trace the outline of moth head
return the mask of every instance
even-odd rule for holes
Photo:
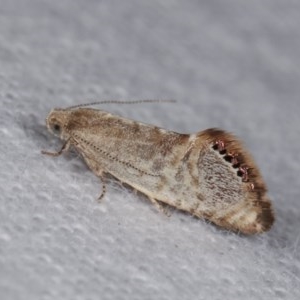
[[[68,139],[69,135],[66,131],[66,126],[68,119],[68,113],[66,110],[60,109],[53,109],[49,114],[47,117],[46,122],[47,127],[50,132],[56,136],[60,137],[60,138],[65,140]]]

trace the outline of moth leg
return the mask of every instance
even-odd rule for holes
[[[87,165],[92,171],[96,176],[100,178],[100,181],[102,185],[102,189],[101,193],[98,198],[98,202],[102,202],[101,201],[104,197],[106,193],[106,187],[104,173],[103,169],[97,163],[96,159],[91,156],[86,155],[85,153],[81,153],[83,157],[83,158]],[[79,151],[80,153],[80,150]]]
[[[148,197],[151,202],[155,207],[158,211],[163,213],[169,217],[171,216],[171,214],[169,210],[167,210],[165,206],[164,206],[159,202],[155,199],[154,198]]]
[[[98,198],[98,202],[102,202],[101,201],[104,197],[106,193],[106,187],[104,177],[103,178],[102,173],[100,177],[100,175],[98,175],[102,184],[102,191],[99,197]]]
[[[47,155],[51,156],[56,157],[69,150],[71,144],[70,140],[67,140],[63,145],[61,149],[59,151],[55,152],[50,152],[42,150],[41,153]]]

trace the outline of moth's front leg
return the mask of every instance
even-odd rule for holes
[[[50,152],[42,150],[41,152],[42,154],[51,156],[56,157],[69,150],[71,143],[70,139],[68,139],[63,145],[61,149],[59,151],[55,152]]]

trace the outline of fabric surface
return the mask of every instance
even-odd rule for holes
[[[177,0],[129,1],[31,0],[0,0],[0,161],[0,299],[203,299],[300,299],[300,216],[299,186],[300,30],[300,2],[289,0],[248,1],[230,0],[183,1]],[[208,223],[174,210],[170,218],[157,211],[147,199],[113,180],[107,179],[107,193],[100,204],[96,200],[101,191],[100,181],[85,165],[74,151],[54,159],[40,154],[40,150],[59,150],[62,143],[46,131],[45,119],[51,108],[107,99],[177,99],[177,104],[103,105],[102,109],[133,119],[176,131],[190,133],[212,127],[219,127],[234,133],[243,140],[254,157],[268,185],[277,220],[270,232],[248,238],[224,231]]]

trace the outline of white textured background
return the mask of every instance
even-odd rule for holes
[[[300,299],[300,210],[299,187],[300,121],[300,2],[289,0],[246,1],[232,0],[181,1],[175,0],[130,1],[38,0],[0,0],[0,203],[0,299],[209,299]],[[142,98],[178,99],[178,104],[151,104],[124,106],[110,105],[101,108],[132,118],[180,132],[193,132],[211,127],[221,127],[235,133],[243,139],[258,163],[269,187],[277,218],[275,225],[269,233],[253,237],[242,237],[223,231],[177,211],[169,218],[157,212],[144,197],[137,195],[115,183],[108,184],[106,197],[101,205],[95,201],[101,190],[100,182],[74,153],[55,158],[41,156],[40,149],[59,149],[61,143],[45,131],[44,120],[51,108],[104,99],[138,99]]]

